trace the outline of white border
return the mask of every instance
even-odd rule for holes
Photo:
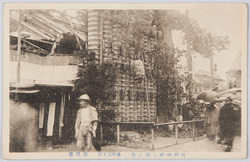
[[[177,8],[184,7],[192,4],[185,4],[181,3],[169,4],[170,6],[167,7],[158,3],[152,3],[150,4],[140,3],[137,7],[132,4],[115,4],[109,3],[108,5],[97,3],[101,6],[96,7],[92,2],[87,4],[78,4],[73,8],[77,9],[79,8],[84,9],[82,8],[90,9],[88,8],[97,9],[110,9],[114,7],[119,9],[123,9],[128,7],[131,9],[138,9],[138,7],[142,9],[148,8],[155,9],[173,9]],[[2,125],[2,133],[4,137],[8,137],[8,131],[3,131],[4,130],[8,130],[8,124],[9,118],[6,112],[8,107],[8,103],[3,101],[7,101],[10,97],[7,95],[3,95],[3,100],[2,100],[3,106],[2,108],[4,116],[3,120],[5,121],[3,127]],[[9,73],[7,64],[9,59],[5,55],[1,55],[3,60],[3,73],[2,77],[4,85],[8,85],[10,83],[6,83],[10,80],[3,78],[9,78]],[[229,158],[228,154],[220,153],[216,153],[216,155],[210,154],[208,156],[202,153],[197,156],[197,152],[196,155],[186,157],[189,158],[195,158],[195,159],[199,158],[203,159],[205,158],[218,157],[218,154],[222,159],[233,158],[230,156]],[[46,159],[54,159],[55,155],[57,155],[56,159],[66,159],[64,152],[59,158],[58,155],[61,153],[46,153]],[[37,159],[44,158],[44,153],[36,153],[28,157]],[[56,6],[62,8],[69,9],[69,4],[50,3],[49,5],[53,5],[56,4]],[[23,7],[21,8],[24,9],[34,8],[34,6],[30,7],[29,5],[25,4],[19,4],[14,7],[15,8]],[[243,85],[247,85],[247,70],[242,75],[242,79]],[[27,158],[28,153],[17,153],[14,157],[21,158]],[[5,18],[1,26],[4,27],[4,31],[9,31],[9,25],[3,25],[5,24],[9,24]],[[44,8],[48,9],[47,4],[35,4],[35,8],[40,9]],[[246,47],[242,49],[243,58],[247,56],[247,42],[245,42],[244,47]],[[3,54],[10,48],[8,48],[9,44],[8,45],[9,40],[2,39],[4,44],[5,50]],[[245,154],[232,153],[229,155],[233,155],[234,158],[240,156],[244,158]],[[242,66],[247,68],[247,60],[242,59]],[[3,90],[4,94],[8,93],[8,86],[3,86]],[[242,100],[245,105],[242,105],[242,107],[248,106],[246,105],[247,98],[243,97]],[[242,116],[242,121],[247,121],[247,116]],[[242,87],[242,92],[246,94],[247,89]],[[243,129],[243,134],[242,139],[247,130],[247,129]],[[7,39],[8,39],[8,32],[4,32],[5,39],[7,34]],[[33,2],[31,1],[12,1],[15,2]],[[242,147],[247,147],[246,143],[242,143]],[[242,126],[246,128],[246,122],[244,122]],[[5,4],[7,9],[9,9],[9,4]],[[6,146],[6,140],[4,140],[3,143]],[[93,2],[104,2],[102,1],[90,1]],[[247,28],[241,29],[246,32]],[[68,1],[58,1],[61,2],[70,2]],[[50,1],[41,1],[44,2],[52,2]],[[132,2],[130,1],[121,1],[124,2]],[[115,2],[113,1],[105,1],[108,2]],[[246,40],[247,34],[244,39]],[[140,0],[135,2],[141,2]],[[156,2],[162,2],[161,0]],[[191,2],[197,2],[196,0]],[[219,1],[224,3],[225,1]],[[130,155],[128,159],[131,159]],[[166,1],[169,2],[174,2],[172,1]],[[180,1],[174,1],[177,2],[182,2]],[[204,2],[209,2],[207,1],[201,1]],[[236,2],[241,2],[239,1],[233,1]],[[144,2],[149,2],[145,0]],[[4,2],[9,2],[8,0]],[[85,2],[84,0],[80,2]],[[5,147],[2,149],[7,149]],[[13,6],[10,7],[13,8]],[[79,2],[81,1],[76,1]],[[131,1],[134,2],[136,1]],[[186,1],[189,2],[191,1]],[[231,1],[226,1],[227,2]],[[244,2],[246,1],[241,1]]]

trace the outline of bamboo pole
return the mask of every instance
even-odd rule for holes
[[[22,10],[19,10],[19,14],[18,27],[18,44],[17,59],[17,83],[20,83],[20,69],[21,65],[20,65],[21,49],[21,29],[22,23],[21,25],[22,13],[23,15]]]
[[[102,143],[103,141],[103,125],[101,123],[100,128],[100,137]]]
[[[151,131],[152,141],[151,139],[152,146],[152,150],[155,150],[154,140],[155,142],[154,135],[154,128],[152,126]]]
[[[117,124],[117,143],[118,147],[120,143],[120,126],[121,125]]]
[[[100,20],[100,37],[101,35],[100,40],[101,38],[100,45],[100,65],[104,64],[103,63],[103,19],[101,15]]]
[[[195,140],[195,123],[191,124],[193,125],[192,133],[193,139],[194,142]]]
[[[192,86],[193,78],[193,74],[192,63],[193,65],[192,61],[192,57],[190,43],[189,37],[188,35],[187,44],[187,59],[188,71],[192,73],[190,74],[189,72],[189,82],[188,80],[189,84],[189,90],[188,88],[189,96],[189,100],[191,100],[193,95],[193,84]],[[189,12],[187,9],[185,12],[187,18],[189,18]]]
[[[213,54],[211,54],[210,57],[210,88],[212,89],[214,85],[214,73],[213,60]]]
[[[145,60],[144,53],[142,53],[142,59],[144,66],[145,76],[144,80],[145,82],[146,92],[146,96],[148,108],[149,116],[149,121],[151,121],[151,115],[149,103],[148,87],[148,83],[146,75],[145,61],[144,58]]]
[[[180,124],[193,123],[204,122],[204,120],[194,120],[190,121],[186,121],[174,122],[164,123],[154,124],[154,126],[160,126],[167,125]]]
[[[37,46],[32,43],[31,43],[28,41],[24,39],[21,40],[39,49],[43,51],[48,51],[44,49],[43,49],[38,46]]]
[[[175,132],[176,140],[176,144],[178,144],[178,126],[179,125],[175,124]]]

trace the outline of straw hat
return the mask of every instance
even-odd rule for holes
[[[81,100],[90,101],[90,97],[86,94],[81,95],[78,99],[79,100]]]

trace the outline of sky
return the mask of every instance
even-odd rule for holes
[[[189,17],[197,22],[200,26],[200,27],[205,29],[213,34],[222,36],[226,35],[229,37],[230,45],[228,49],[217,53],[214,57],[214,64],[217,64],[217,70],[216,74],[220,75],[220,77],[226,80],[226,76],[225,72],[229,70],[236,56],[242,48],[242,39],[243,35],[242,26],[242,10],[241,6],[235,6],[233,7],[225,5],[215,5],[207,4],[205,5],[194,5],[189,11]],[[198,55],[195,55],[193,62],[195,71],[202,69],[208,71],[210,70],[210,64],[209,59],[205,59]],[[181,33],[175,32],[174,36],[181,36]],[[183,11],[180,10],[181,13],[185,13]]]

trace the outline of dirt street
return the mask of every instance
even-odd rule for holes
[[[178,139],[178,143],[176,146],[175,142],[176,142],[174,138],[164,137],[157,138],[155,142],[155,151],[158,152],[163,152],[161,151],[167,152],[171,151],[172,152],[178,151],[179,152],[223,152],[223,147],[225,147],[224,145],[218,144],[214,141],[210,141],[209,139],[204,136],[197,139],[193,142],[191,138],[183,139]],[[150,143],[146,143],[144,149],[130,148],[122,146],[118,146],[114,144],[112,145],[103,146],[102,148],[102,152],[141,152],[152,151],[150,147]],[[78,151],[75,144],[71,143],[72,144],[65,144],[57,145],[53,147],[44,147],[39,150],[42,152],[74,152]],[[239,136],[235,137],[234,146],[232,152],[238,152],[240,151],[241,143],[241,139]]]

